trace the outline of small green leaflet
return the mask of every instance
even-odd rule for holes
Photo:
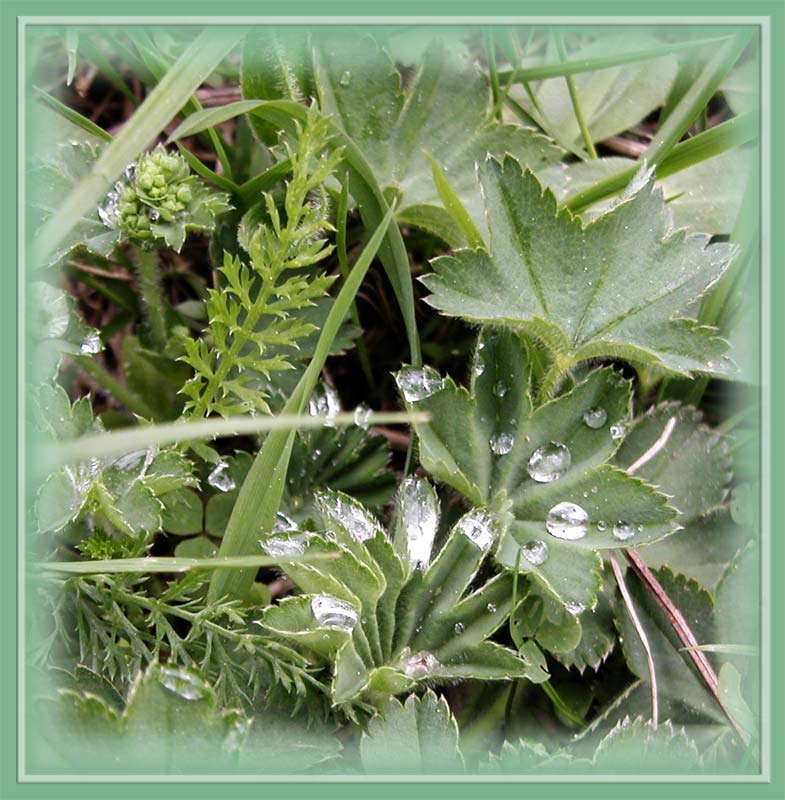
[[[621,358],[685,375],[695,371],[725,375],[735,368],[725,355],[728,344],[717,336],[715,330],[676,316],[719,279],[737,250],[727,243],[708,246],[709,236],[670,230],[662,193],[644,176],[639,176],[615,207],[585,227],[566,210],[559,211],[553,193],[544,191],[534,175],[509,156],[501,162],[489,158],[479,170],[490,233],[489,250],[465,250],[433,260],[434,273],[422,279],[432,293],[426,301],[444,313],[471,321],[501,325],[537,336],[566,367],[583,360],[604,357]]]
[[[510,153],[534,170],[560,159],[562,151],[547,138],[530,128],[488,121],[492,100],[488,85],[478,68],[451,53],[438,39],[426,49],[411,81],[404,88],[402,78],[390,58],[370,36],[355,37],[349,42],[333,35],[320,49],[321,110],[333,115],[368,160],[380,185],[399,194],[397,221],[426,229],[455,245],[463,244],[463,238],[443,207],[434,183],[426,153],[433,156],[445,172],[451,187],[483,231],[486,227],[481,214],[481,199],[475,189],[475,162],[482,162],[488,153],[499,155]]]
[[[515,334],[504,330],[485,330],[479,338],[469,391],[429,369],[404,368],[396,377],[408,408],[431,412],[432,422],[416,425],[422,465],[436,478],[458,490],[473,503],[501,509],[512,518],[499,543],[495,558],[504,566],[513,570],[520,549],[520,568],[533,575],[553,596],[577,612],[595,605],[602,563],[598,550],[636,546],[657,540],[671,532],[676,513],[652,487],[608,463],[618,446],[630,416],[630,383],[611,368],[598,368],[566,394],[534,410],[529,392],[530,372],[525,346]],[[573,525],[559,523],[557,508],[578,507]]]

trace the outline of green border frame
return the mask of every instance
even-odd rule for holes
[[[762,223],[762,366],[763,424],[762,454],[763,528],[770,534],[763,539],[763,685],[769,687],[770,703],[762,708],[762,725],[769,731],[768,746],[764,735],[763,763],[772,771],[760,776],[696,776],[695,781],[657,776],[627,776],[619,780],[576,778],[561,784],[545,778],[462,776],[459,783],[417,778],[383,779],[363,778],[349,783],[344,775],[310,781],[265,779],[263,784],[243,778],[229,789],[230,776],[220,776],[221,789],[200,776],[197,783],[183,783],[179,777],[128,779],[138,785],[122,786],[99,777],[86,782],[31,777],[21,784],[17,770],[17,650],[19,579],[16,517],[23,504],[19,502],[18,415],[24,401],[19,381],[16,390],[0,393],[0,446],[5,464],[0,490],[0,503],[6,523],[5,552],[0,567],[0,609],[4,645],[0,654],[0,797],[137,797],[141,791],[152,797],[256,797],[263,791],[297,797],[314,792],[313,781],[322,784],[318,790],[323,797],[365,797],[370,783],[377,798],[394,797],[419,785],[431,797],[474,797],[479,783],[494,783],[493,796],[514,798],[529,790],[555,797],[573,797],[578,779],[583,797],[637,794],[640,798],[657,797],[664,791],[678,797],[785,797],[785,763],[772,754],[785,750],[785,687],[780,679],[785,658],[785,632],[779,624],[785,603],[780,570],[785,563],[785,537],[772,527],[773,521],[785,519],[784,497],[774,488],[785,484],[785,388],[781,355],[785,350],[785,228],[785,158],[780,143],[785,141],[785,7],[781,0],[760,0],[744,3],[731,0],[660,0],[654,16],[646,5],[600,0],[590,6],[577,0],[550,2],[544,15],[539,4],[488,0],[478,16],[475,3],[401,0],[394,11],[352,0],[330,4],[328,18],[323,2],[300,0],[288,16],[278,16],[274,4],[225,0],[217,18],[214,4],[205,0],[136,0],[133,16],[107,15],[107,4],[86,0],[72,2],[0,0],[1,81],[6,107],[11,107],[21,82],[18,34],[26,23],[101,22],[112,24],[135,21],[200,25],[204,22],[244,23],[250,20],[311,25],[362,21],[373,25],[394,22],[498,24],[513,19],[549,23],[611,23],[760,24],[763,37],[762,131]],[[7,114],[0,127],[3,182],[1,222],[6,261],[14,264],[19,254],[18,190],[21,186],[18,131],[13,115]],[[15,291],[6,290],[0,298],[0,344],[5,372],[17,372],[19,303],[16,271],[6,266]]]

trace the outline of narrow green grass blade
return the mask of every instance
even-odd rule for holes
[[[440,198],[445,208],[461,231],[470,248],[484,247],[484,243],[481,235],[459,198],[454,191],[441,167],[431,154],[426,152],[425,154],[431,164],[433,179]]]
[[[747,143],[758,136],[758,123],[756,115],[750,112],[727,121],[676,145],[656,168],[656,177],[663,178],[720,154],[732,148]],[[626,187],[641,167],[641,162],[635,161],[628,170],[600,181],[570,197],[563,205],[575,213],[579,213],[595,203],[619,193]]]
[[[749,42],[750,34],[735,36],[723,44],[707,62],[696,81],[675,107],[664,123],[658,130],[644,156],[649,164],[659,163],[673,148],[701,113],[720,86],[724,78],[730,71]]]
[[[600,57],[574,60],[561,63],[501,71],[497,72],[500,81],[511,80],[516,83],[546,79],[610,68],[627,64],[654,59],[680,51],[721,44],[728,41],[730,37],[718,37],[667,44],[642,50]]]
[[[97,205],[104,196],[112,182],[123,170],[164,128],[238,40],[241,34],[230,28],[217,27],[199,35],[173,66],[137,110],[118,135],[97,160],[91,173],[84,178],[63,201],[59,209],[44,225],[32,245],[30,256],[34,266],[43,263],[46,257],[90,208]]]
[[[190,422],[181,422],[128,428],[85,436],[75,440],[46,447],[42,455],[42,466],[49,470],[64,464],[80,462],[90,458],[104,459],[147,448],[220,436],[257,434],[275,431],[285,431],[319,428],[327,423],[339,427],[356,425],[354,413],[342,413],[331,417],[304,415],[295,411],[271,417],[249,416],[237,416],[226,419],[212,418]],[[427,422],[429,415],[421,413],[393,412],[375,412],[368,415],[368,424],[397,424],[415,422]]]
[[[183,121],[168,138],[167,143],[171,143],[204,131],[214,126],[251,111],[260,106],[264,101],[245,100],[211,108],[203,109],[192,114]]]
[[[270,530],[279,507],[295,435],[294,431],[276,430],[267,437],[241,488],[222,540],[219,556],[238,556],[252,552],[257,546],[259,531]],[[371,263],[386,235],[392,219],[392,209],[388,209],[339,292],[322,330],[312,359],[284,408],[283,414],[300,414],[315,387],[331,346]],[[253,582],[255,570],[238,570],[231,573],[222,572],[213,574],[208,593],[208,602],[224,596],[243,596]]]
[[[312,554],[303,556],[284,556],[280,557],[260,556],[197,558],[169,557],[151,557],[86,561],[58,562],[40,562],[34,565],[34,569],[74,574],[147,573],[178,573],[201,569],[219,570],[226,569],[244,569],[276,566],[285,563],[307,563],[334,558],[333,554]]]
[[[236,193],[239,189],[237,184],[223,176],[218,174],[205,165],[202,161],[195,156],[185,147],[177,143],[178,149],[188,163],[192,170],[201,177],[209,181],[219,188],[230,193]]]
[[[38,87],[34,86],[33,88],[35,95],[47,105],[66,119],[84,130],[88,133],[106,142],[110,142],[114,139],[109,133],[89,119],[62,103],[46,91]]]
[[[289,159],[285,159],[263,172],[239,186],[237,192],[237,196],[244,205],[250,205],[262,199],[262,193],[269,190],[287,175],[291,172],[291,164]]]

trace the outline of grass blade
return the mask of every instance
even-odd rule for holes
[[[89,119],[62,103],[46,91],[34,85],[33,89],[36,96],[40,99],[48,106],[72,123],[83,129],[88,133],[106,142],[110,142],[114,139],[109,133]]]
[[[306,563],[334,558],[333,554],[312,554],[304,556],[286,556],[282,557],[260,556],[196,558],[172,557],[153,557],[63,562],[41,562],[34,565],[36,569],[75,574],[148,573],[178,573],[201,569],[243,569],[275,566],[285,563]]]
[[[517,83],[560,77],[609,68],[654,59],[683,50],[689,50],[727,42],[730,37],[718,37],[667,44],[642,50],[600,57],[581,59],[559,63],[497,72],[500,81],[508,80]]]
[[[354,413],[343,413],[328,417],[305,415],[298,413],[284,413],[277,416],[268,417],[252,416],[237,416],[226,419],[208,419],[189,422],[176,422],[151,426],[143,426],[87,435],[71,441],[46,447],[42,460],[44,469],[51,470],[63,464],[80,462],[90,458],[104,459],[141,449],[220,436],[259,434],[274,431],[289,431],[324,427],[327,422],[338,427],[356,425]],[[428,421],[429,414],[401,412],[374,412],[368,415],[368,424],[395,424]]]

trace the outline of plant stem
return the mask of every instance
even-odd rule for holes
[[[166,313],[160,272],[158,251],[154,249],[148,250],[143,247],[135,247],[138,285],[152,336],[155,349],[162,353],[168,341],[168,330],[166,320]]]
[[[574,113],[585,145],[588,153],[591,159],[597,159],[598,156],[581,108],[574,82],[572,76],[568,74],[565,79]],[[563,63],[566,59],[566,56],[563,39],[560,33],[556,33],[556,43],[560,58]]]
[[[538,395],[538,404],[542,404],[551,398],[558,389],[560,385],[573,363],[572,358],[564,354],[558,354],[545,375],[542,381]]]
[[[350,269],[348,261],[347,244],[348,193],[348,176],[345,176],[342,184],[337,213],[336,249],[342,278],[345,282],[348,277]],[[367,349],[363,337],[363,333],[356,302],[353,301],[350,308],[350,313],[353,324],[359,329],[360,333],[356,341],[357,352],[361,367],[366,378],[369,388],[373,389],[373,375]]]
[[[76,357],[75,361],[85,373],[98,383],[107,393],[133,413],[146,419],[154,419],[155,415],[144,399],[118,381],[110,372],[91,356],[81,355]]]
[[[639,554],[633,548],[624,550],[626,557],[634,571],[670,623],[707,687],[740,739],[745,745],[749,743],[749,736],[738,724],[722,700],[719,693],[719,680],[705,653],[699,649],[700,645],[680,611],[670,599],[661,585]]]

